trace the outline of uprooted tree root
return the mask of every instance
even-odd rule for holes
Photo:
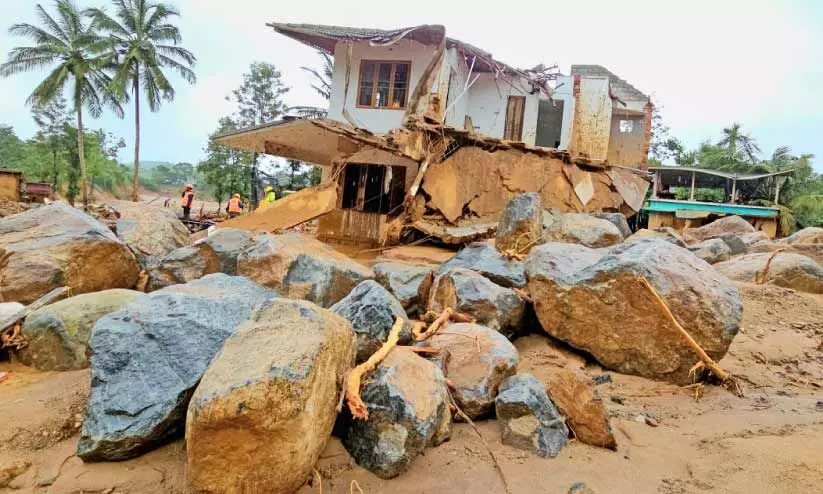
[[[722,369],[705,351],[683,327],[677,320],[663,299],[646,279],[642,276],[638,278],[639,283],[647,289],[654,297],[668,318],[691,348],[695,351],[700,360],[690,371],[690,376],[696,379],[700,371],[706,369],[719,379],[722,385],[740,397],[743,397],[743,392],[737,379],[733,376]],[[696,386],[696,395],[699,396],[701,386]]]
[[[404,320],[398,317],[393,326],[385,343],[375,353],[371,355],[367,361],[357,366],[350,371],[346,380],[346,398],[350,412],[355,419],[368,420],[368,410],[360,395],[360,391],[362,376],[366,373],[374,369],[389,353],[397,344],[399,340],[399,335],[404,326]]]
[[[416,323],[412,331],[412,335],[415,341],[419,342],[424,341],[430,338],[451,321],[469,323],[474,322],[473,318],[467,315],[455,311],[451,307],[447,307],[441,314],[437,316],[428,328],[424,330],[424,323],[420,322]],[[425,317],[429,315],[429,312]]]
[[[763,271],[755,274],[755,280],[756,284],[761,284],[765,283],[770,267],[775,257],[781,252],[786,249],[781,248],[774,251],[768,259],[766,263],[765,267]]]

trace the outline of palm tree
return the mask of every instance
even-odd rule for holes
[[[311,87],[323,98],[328,101],[331,96],[333,73],[333,58],[325,52],[319,51],[318,53],[323,59],[322,66],[319,70],[315,68],[302,66],[301,69],[311,74],[316,81]],[[288,109],[294,112],[301,117],[314,118],[318,118],[325,117],[328,113],[327,109],[311,106],[295,106]]]
[[[723,128],[721,140],[718,145],[726,148],[731,157],[737,159],[741,154],[748,160],[750,164],[756,164],[758,161],[757,156],[760,152],[760,148],[752,137],[742,132],[740,123],[734,123],[730,127]]]
[[[186,82],[193,83],[197,80],[192,68],[197,60],[191,52],[179,46],[182,40],[179,29],[169,22],[180,13],[164,4],[145,0],[114,0],[115,16],[109,16],[103,9],[88,9],[85,13],[93,18],[94,26],[102,32],[108,34],[108,40],[117,57],[118,68],[112,82],[113,92],[124,101],[130,92],[134,99],[135,115],[135,138],[132,201],[138,201],[140,133],[140,105],[141,85],[151,111],[159,111],[161,100],[172,101],[176,92],[162,70],[168,68],[175,70]]]
[[[0,76],[7,77],[12,75],[37,69],[54,68],[35,88],[27,100],[28,105],[41,108],[60,98],[66,86],[71,79],[75,83],[70,97],[77,120],[77,139],[82,199],[84,206],[88,206],[88,191],[85,162],[83,112],[84,106],[95,119],[102,114],[104,104],[108,104],[122,117],[122,109],[109,95],[106,90],[112,79],[103,71],[111,68],[112,58],[110,54],[103,51],[90,27],[84,23],[80,12],[70,0],[55,0],[56,19],[39,4],[35,9],[42,27],[26,23],[12,25],[9,30],[10,34],[28,38],[33,42],[33,46],[13,48],[9,53],[7,61],[0,66]]]

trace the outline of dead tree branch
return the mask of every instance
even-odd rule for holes
[[[404,326],[404,321],[398,317],[395,322],[389,334],[386,342],[375,353],[371,355],[367,361],[355,367],[348,375],[346,386],[346,396],[349,408],[354,418],[364,420],[368,420],[368,410],[360,395],[361,380],[363,375],[376,367],[388,354],[397,344],[399,340],[399,335]]]

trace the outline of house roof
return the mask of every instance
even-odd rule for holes
[[[546,68],[538,66],[542,71],[530,71],[518,69],[494,59],[492,54],[473,45],[445,36],[445,27],[441,25],[421,25],[388,30],[327,25],[280,23],[268,23],[275,31],[333,56],[336,43],[340,41],[367,41],[373,45],[390,45],[404,38],[409,38],[424,44],[438,44],[445,39],[447,47],[457,49],[467,56],[475,57],[474,70],[482,72],[517,74],[528,79],[547,94],[552,94],[546,82]]]
[[[571,65],[571,74],[578,74],[582,76],[599,77],[608,77],[611,89],[616,97],[623,101],[648,101],[650,98],[626,81],[604,67],[597,65]]]
[[[663,166],[661,167],[649,167],[649,171],[657,171],[665,173],[670,176],[686,176],[690,177],[692,172],[704,175],[709,175],[726,179],[741,181],[759,180],[776,176],[782,176],[794,174],[794,169],[785,170],[777,172],[762,174],[756,174],[734,173],[691,167],[669,166]]]

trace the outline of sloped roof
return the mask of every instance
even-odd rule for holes
[[[582,76],[599,77],[606,77],[609,79],[611,88],[615,96],[623,101],[648,101],[650,98],[626,81],[604,67],[597,65],[571,65],[571,74],[578,74]]]

